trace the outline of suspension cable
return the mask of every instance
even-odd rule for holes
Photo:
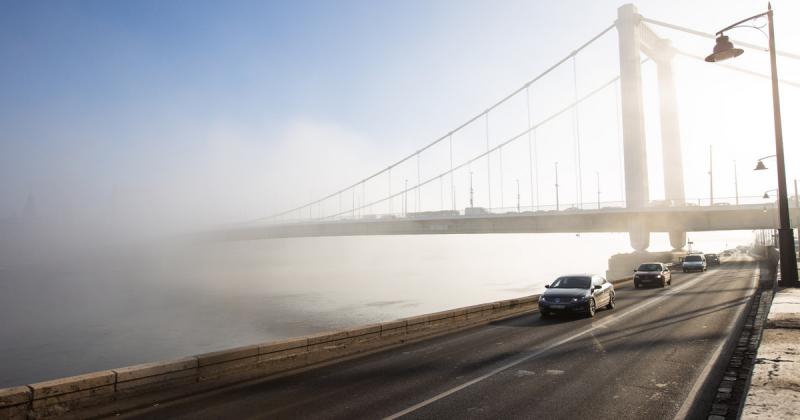
[[[282,212],[244,222],[241,223],[250,223],[278,217],[302,209],[333,197],[340,192],[347,190],[381,175],[388,170],[401,164],[414,157],[417,153],[421,153],[446,139],[451,135],[461,130],[490,112],[547,75],[611,30],[616,27],[616,23],[613,23],[593,37],[547,69],[512,92],[495,103],[485,110],[469,119],[446,134],[438,138],[427,145],[395,162],[387,167],[350,185],[321,198]]]
[[[466,167],[470,167],[472,163],[481,159],[496,151],[514,141],[526,135],[530,132],[550,122],[571,110],[574,106],[587,100],[619,80],[619,76],[617,76],[596,88],[574,102],[567,105],[536,124],[511,137],[503,142],[498,144],[492,148],[456,166],[452,169],[432,177],[428,178],[417,185],[408,188],[402,191],[398,191],[391,196],[382,198],[365,204],[362,207],[372,206],[393,198],[399,196],[404,193],[426,185],[440,177]],[[341,216],[341,214],[335,214],[326,217],[326,219],[335,218]]]

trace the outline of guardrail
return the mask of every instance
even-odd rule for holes
[[[115,412],[148,406],[159,401],[185,396],[239,382],[285,375],[448,333],[500,320],[538,311],[538,294],[525,297],[482,304],[375,324],[279,341],[250,345],[188,357],[107,370],[9,388],[0,389],[0,419],[28,419],[74,415],[80,410],[90,410],[91,416],[107,415]],[[624,279],[611,282],[617,284],[631,279]]]

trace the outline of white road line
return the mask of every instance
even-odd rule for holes
[[[488,373],[445,391],[430,398],[401,411],[384,418],[384,420],[392,420],[413,412],[460,391],[504,371],[529,360],[539,356],[551,350],[601,328],[605,328],[610,324],[619,320],[631,314],[656,304],[673,295],[693,286],[700,281],[717,271],[707,271],[681,286],[668,289],[653,299],[641,303],[620,314],[614,314],[607,317],[603,322],[593,325],[586,329],[562,339],[495,369]]]

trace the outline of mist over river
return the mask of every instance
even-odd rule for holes
[[[110,246],[92,252],[57,258],[17,258],[0,262],[0,387],[16,385],[93,371],[213,351],[234,346],[257,343],[538,293],[557,275],[569,272],[605,272],[609,255],[629,251],[627,234],[497,234],[493,235],[446,235],[367,237],[309,238],[195,244],[169,243]],[[651,250],[668,250],[666,235],[653,235]],[[726,239],[707,234],[705,246],[721,250]]]

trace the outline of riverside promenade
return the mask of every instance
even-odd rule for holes
[[[750,386],[742,414],[742,419],[800,419],[800,288],[779,288],[774,295],[757,353]]]

